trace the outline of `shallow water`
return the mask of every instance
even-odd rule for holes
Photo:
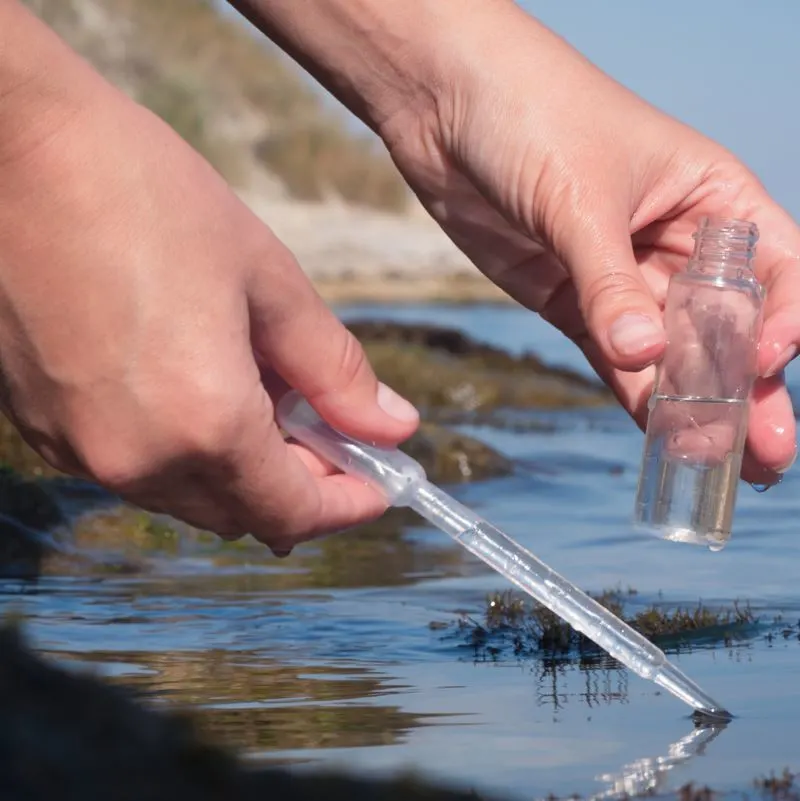
[[[422,525],[412,527],[395,515],[378,528],[323,540],[279,562],[260,549],[222,545],[181,547],[176,554],[154,553],[146,574],[42,579],[37,585],[0,584],[0,607],[24,611],[37,645],[61,659],[93,668],[145,690],[157,702],[191,705],[214,735],[243,750],[254,760],[295,764],[298,771],[334,765],[361,772],[390,773],[410,769],[436,780],[511,798],[530,799],[551,793],[588,795],[655,788],[665,790],[694,781],[721,789],[749,789],[755,777],[798,767],[800,641],[796,633],[769,638],[764,627],[733,643],[681,649],[672,659],[738,716],[725,730],[694,730],[686,707],[648,683],[604,660],[548,663],[501,654],[495,661],[432,623],[453,623],[461,610],[480,618],[486,595],[507,585],[441,534]],[[782,485],[763,495],[741,487],[733,540],[724,552],[662,542],[633,532],[629,523],[643,437],[616,408],[530,414],[525,418],[550,424],[525,433],[465,427],[514,459],[519,468],[511,477],[456,488],[455,493],[585,590],[636,586],[633,604],[749,601],[766,623],[779,612],[793,625],[800,617],[800,595],[794,575],[800,507],[800,475],[791,471]],[[343,318],[384,316],[458,326],[478,338],[515,350],[534,349],[548,361],[584,369],[579,353],[529,313],[504,308],[364,308],[340,309]]]

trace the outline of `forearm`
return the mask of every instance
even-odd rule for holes
[[[378,128],[398,111],[436,105],[437,96],[448,80],[448,63],[452,57],[453,45],[468,49],[470,41],[480,42],[481,20],[498,9],[514,6],[511,0],[484,0],[471,4],[469,12],[465,12],[464,5],[454,0],[229,0],[230,4],[242,12],[372,128]]]

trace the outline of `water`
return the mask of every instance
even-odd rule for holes
[[[277,560],[249,543],[184,542],[156,547],[143,538],[119,548],[147,559],[141,571],[47,577],[34,584],[0,583],[0,607],[25,614],[35,643],[54,658],[136,686],[157,704],[189,705],[209,732],[257,761],[294,765],[297,771],[337,765],[364,774],[389,774],[411,769],[434,780],[512,799],[542,798],[549,793],[617,797],[621,789],[676,788],[691,780],[721,790],[750,790],[754,778],[798,766],[800,640],[797,635],[800,601],[797,579],[800,471],[791,471],[780,486],[763,496],[743,486],[737,501],[735,536],[723,552],[668,542],[634,531],[631,520],[644,438],[618,408],[521,413],[522,422],[542,423],[515,431],[464,426],[515,460],[517,471],[506,478],[459,487],[453,493],[583,590],[636,587],[629,604],[634,611],[654,603],[723,605],[749,600],[761,623],[737,637],[664,648],[671,660],[736,716],[729,726],[695,730],[686,707],[663,690],[599,655],[544,660],[506,650],[495,654],[453,634],[461,611],[480,619],[487,594],[510,586],[438,530],[398,514],[378,526],[299,547],[289,559]],[[535,348],[550,361],[582,366],[578,353],[533,316],[519,309],[418,307],[341,310],[361,316],[393,316],[451,325],[515,351]],[[778,613],[784,616],[786,634],[766,627]]]
[[[713,550],[721,550],[730,538],[747,427],[748,408],[745,401],[686,398],[662,395],[651,398],[642,472],[636,496],[636,523],[671,541],[707,545]]]
[[[532,554],[519,546],[490,524],[480,523],[458,535],[458,539],[473,553],[477,555],[525,592],[529,594],[599,646],[609,655],[641,677],[656,682],[690,707],[697,714],[717,720],[730,720],[730,714],[674,665],[669,663],[663,651],[638,632],[539,560]]]

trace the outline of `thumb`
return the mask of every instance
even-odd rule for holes
[[[278,274],[272,270],[257,270],[251,281],[249,294],[252,343],[262,362],[277,372],[288,385],[299,391],[330,425],[355,438],[387,445],[392,445],[410,436],[419,424],[419,414],[413,405],[378,380],[359,342],[327,307],[292,256],[286,251],[287,261]]]
[[[635,259],[630,233],[624,215],[619,215],[620,222],[604,219],[582,222],[578,229],[567,232],[567,242],[559,250],[576,288],[580,308],[589,333],[610,365],[621,370],[638,371],[657,360],[662,354],[666,341],[661,311],[648,286]]]

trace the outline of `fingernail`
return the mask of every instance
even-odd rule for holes
[[[763,377],[768,378],[772,377],[784,369],[793,358],[797,355],[798,349],[796,345],[792,344],[785,349],[765,372]]]
[[[665,337],[663,328],[646,315],[629,313],[623,315],[614,322],[609,331],[609,336],[612,347],[621,355],[626,356],[636,355],[655,345],[662,343]]]
[[[379,383],[378,387],[377,400],[379,406],[389,415],[397,420],[405,423],[418,421],[419,417],[418,411],[412,404],[389,387],[383,383]]]

